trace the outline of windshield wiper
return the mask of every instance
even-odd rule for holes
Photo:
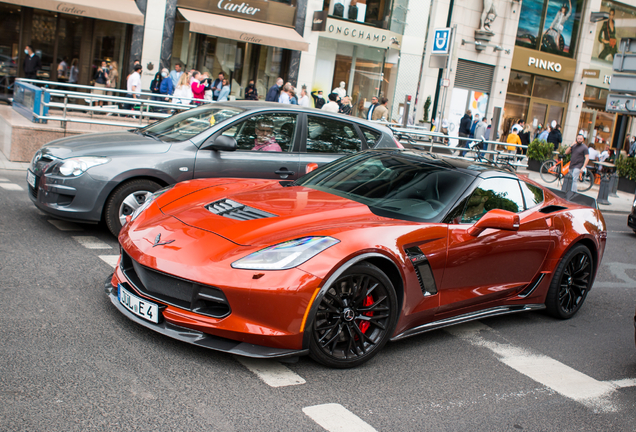
[[[136,132],[135,133],[139,135],[152,138],[158,141],[162,142],[163,141],[154,134],[150,132],[145,131],[138,129],[134,131]]]

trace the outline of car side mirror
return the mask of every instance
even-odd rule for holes
[[[520,224],[520,219],[518,214],[508,211],[500,209],[493,209],[485,214],[473,226],[468,229],[469,234],[476,237],[481,234],[484,230],[489,228],[512,231],[518,231]]]
[[[219,136],[215,138],[213,142],[205,147],[205,149],[217,150],[230,151],[235,151],[237,148],[237,143],[235,138],[228,136],[223,135],[219,135]]]
[[[307,164],[306,165],[305,172],[306,174],[311,172],[317,169],[318,168],[318,164],[316,163],[309,163]]]

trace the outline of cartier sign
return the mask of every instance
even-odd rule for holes
[[[291,27],[295,26],[295,7],[281,3],[272,1],[254,0],[177,0],[177,6],[199,11],[225,15],[229,16]]]
[[[327,18],[325,28],[325,37],[336,39],[343,41],[365,45],[384,49],[388,48],[401,49],[401,44],[402,36],[396,33],[387,30],[365,25],[358,24],[352,21],[342,20]]]

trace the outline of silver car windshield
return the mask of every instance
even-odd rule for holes
[[[189,110],[174,115],[150,125],[139,131],[144,134],[160,140],[169,142],[184,141],[190,139],[223,121],[240,114],[244,110],[236,108],[221,107],[212,105]]]

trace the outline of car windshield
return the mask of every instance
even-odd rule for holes
[[[142,129],[136,131],[160,140],[169,142],[184,141],[192,138],[219,123],[239,114],[244,110],[233,107],[233,108],[210,105],[181,112],[165,119],[152,124]]]
[[[294,184],[335,194],[369,206],[374,213],[381,216],[414,221],[440,221],[450,207],[474,179],[469,175],[435,162],[428,163],[423,157],[394,152],[388,153],[365,152],[342,158],[304,176]]]

